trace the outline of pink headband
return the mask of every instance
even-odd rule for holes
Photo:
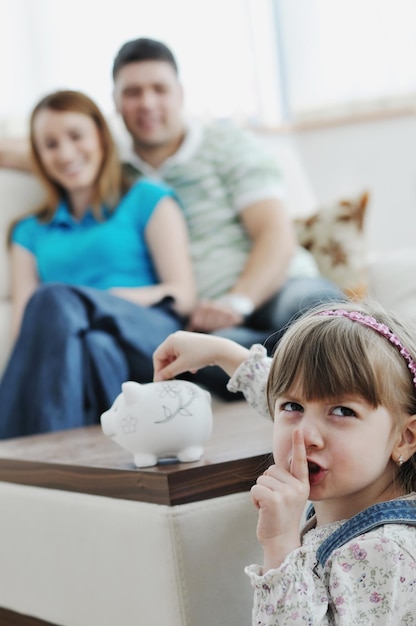
[[[359,323],[364,326],[371,328],[392,343],[398,350],[407,363],[407,365],[413,376],[413,382],[416,389],[416,364],[407,348],[404,347],[400,340],[386,325],[379,322],[373,317],[356,311],[348,311],[341,309],[337,310],[328,310],[318,313],[318,315],[332,317],[345,317],[351,320]]]

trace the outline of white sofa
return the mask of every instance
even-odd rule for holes
[[[43,194],[41,187],[33,175],[6,169],[0,169],[0,236],[1,240],[0,251],[0,344],[1,348],[0,355],[0,373],[2,372],[11,348],[10,326],[11,318],[10,287],[9,265],[6,241],[8,227],[12,220],[28,211],[42,200]]]
[[[261,551],[255,536],[257,514],[248,493],[237,493],[217,498],[173,507],[0,482],[0,504],[3,512],[0,521],[0,548],[2,556],[0,563],[0,624],[19,626],[40,625],[80,626],[249,626],[251,622],[252,590],[243,569],[246,564],[261,562]],[[31,621],[26,615],[41,621]]]

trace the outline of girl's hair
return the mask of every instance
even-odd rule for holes
[[[40,221],[47,222],[51,220],[61,199],[65,194],[65,190],[50,177],[41,160],[34,135],[34,122],[39,112],[46,110],[61,112],[74,112],[83,114],[91,118],[95,124],[99,133],[103,155],[103,159],[96,182],[94,195],[92,201],[92,210],[98,219],[102,218],[100,209],[102,204],[111,210],[115,208],[125,187],[122,177],[121,165],[114,142],[105,118],[95,103],[87,96],[81,92],[69,90],[62,90],[51,93],[40,100],[33,110],[30,119],[30,137],[31,157],[33,168],[45,189],[46,193],[46,199],[40,206],[29,214],[37,216]],[[21,216],[10,225],[8,233],[8,243],[10,244],[13,228],[22,218]]]
[[[378,332],[344,316],[327,316],[318,314],[326,310],[356,311],[375,318],[379,322],[386,325],[400,340],[416,362],[416,345],[413,330],[398,320],[394,314],[388,313],[375,303],[368,301],[363,303],[335,303],[309,311],[290,326],[278,344],[273,359],[267,385],[267,398],[270,412],[273,416],[276,398],[296,389],[309,401],[328,400],[350,395],[358,395],[375,408],[382,405],[397,417],[398,427],[403,416],[416,414],[416,392],[413,377],[404,358],[396,346]],[[399,470],[398,477],[406,492],[416,491],[416,453]]]

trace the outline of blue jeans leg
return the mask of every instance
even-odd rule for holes
[[[100,415],[103,411],[107,410],[115,398],[121,392],[121,383],[131,378],[127,359],[116,338],[105,332],[94,329],[84,335],[86,358],[90,361],[84,371],[91,377],[84,387],[85,395],[85,403],[94,417]]]
[[[152,308],[141,307],[102,291],[50,283],[40,287],[27,304],[20,332],[0,384],[0,439],[71,428],[98,422],[100,413],[108,407],[120,391],[121,383],[128,378],[142,382],[150,382],[152,378],[152,355],[154,350],[167,335],[183,326],[182,321],[164,304]]]

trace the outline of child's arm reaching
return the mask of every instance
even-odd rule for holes
[[[222,368],[231,378],[227,386],[231,392],[242,392],[248,403],[262,415],[270,417],[266,398],[265,389],[271,361],[262,345],[256,344],[248,350],[231,340],[207,334],[183,331],[178,331],[168,337],[156,350],[153,355],[154,375],[154,381],[167,380],[187,371],[194,373],[198,370],[208,365],[216,365]]]
[[[160,381],[170,379],[180,374],[188,371],[194,373],[205,366],[216,365],[220,367],[230,376],[234,373],[238,366],[248,358],[250,351],[231,340],[206,334],[183,331],[177,331],[168,337],[156,350],[153,355],[154,375],[154,381]]]

